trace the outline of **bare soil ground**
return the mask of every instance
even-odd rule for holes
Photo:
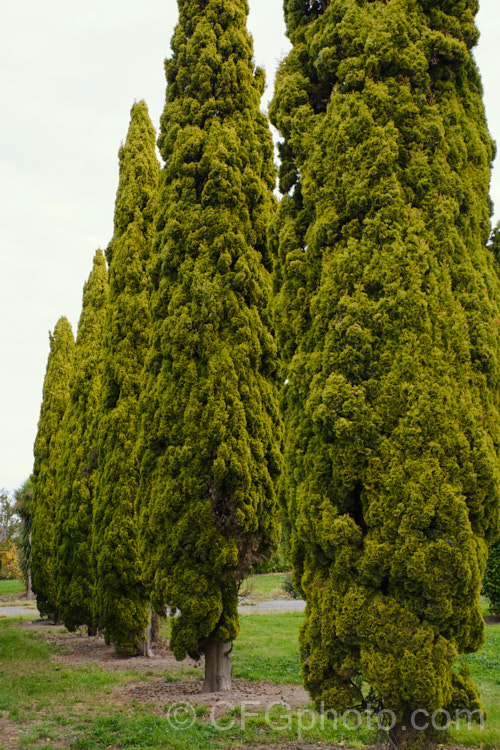
[[[491,625],[500,623],[500,616],[492,615],[484,615],[484,618],[485,624],[489,624]]]

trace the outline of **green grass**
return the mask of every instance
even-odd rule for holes
[[[257,681],[262,680],[282,684],[301,684],[300,668],[298,650],[298,629],[304,617],[303,613],[282,613],[278,614],[245,615],[241,617],[241,632],[233,647],[233,670],[235,676]]]
[[[500,748],[500,625],[491,625],[486,627],[487,639],[485,644],[479,652],[469,655],[464,659],[469,665],[473,679],[479,688],[487,711],[488,717],[483,730],[473,724],[472,728],[463,727],[459,730],[454,730],[452,734],[460,743],[465,744],[484,745],[483,750],[490,748]]]
[[[277,706],[267,713],[253,714],[250,707],[246,710],[236,710],[220,719],[199,721],[193,712],[191,726],[183,731],[174,728],[168,716],[164,717],[141,715],[130,718],[119,716],[100,717],[95,723],[92,730],[74,740],[71,745],[71,750],[101,750],[106,747],[139,750],[146,748],[153,750],[213,750],[234,747],[241,747],[247,743],[262,742],[304,741],[318,743],[337,743],[343,740],[349,746],[360,747],[363,743],[374,742],[375,734],[364,727],[357,729],[341,726],[336,728],[328,719],[323,721],[309,709],[291,714]]]
[[[156,679],[154,670],[145,675],[134,672],[106,672],[97,665],[67,665],[55,660],[56,648],[46,641],[44,632],[28,630],[21,620],[3,619],[0,623],[0,710],[22,733],[18,746],[19,750],[39,750],[56,743],[70,750],[101,750],[109,747],[113,750],[165,750],[219,750],[245,744],[275,742],[340,743],[356,747],[377,742],[376,734],[364,724],[358,729],[323,719],[306,707],[290,712],[276,705],[268,712],[252,713],[259,707],[237,706],[224,717],[214,722],[206,705],[188,708],[189,726],[181,731],[172,723],[172,708],[136,701],[117,704],[113,701],[112,688],[131,680]],[[234,676],[283,684],[300,684],[297,636],[303,613],[248,615],[241,618],[242,631],[233,651]],[[453,731],[454,743],[465,746],[482,746],[482,750],[500,748],[500,624],[487,627],[488,639],[481,652],[467,657],[474,679],[480,687],[490,715],[485,730],[461,728]],[[0,737],[0,750],[4,748]]]
[[[93,665],[76,666],[60,664],[52,659],[55,649],[40,633],[29,631],[21,627],[22,620],[8,619],[0,620],[0,706],[3,711],[8,710],[11,721],[23,722],[33,719],[41,712],[47,711],[51,715],[58,716],[71,710],[74,705],[83,701],[93,700],[93,696],[98,692],[101,696],[108,693],[113,685],[123,680],[123,675],[105,672]]]
[[[24,581],[16,579],[14,580],[0,580],[0,596],[4,596],[14,594],[25,593],[25,588]]]
[[[288,598],[285,592],[282,588],[286,575],[285,573],[274,573],[270,574],[264,574],[252,576],[246,579],[243,584],[241,592],[245,595],[245,599],[252,603],[260,601],[278,598]]]

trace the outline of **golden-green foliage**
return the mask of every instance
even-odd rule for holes
[[[136,654],[147,622],[147,594],[143,581],[137,538],[136,505],[138,501],[138,469],[136,455],[136,440],[139,424],[140,377],[147,349],[150,329],[149,295],[150,291],[149,271],[154,209],[159,171],[159,166],[155,153],[155,133],[144,101],[132,106],[131,120],[126,142],[119,152],[120,172],[115,211],[114,235],[108,249],[109,269],[109,297],[104,331],[101,403],[98,418],[98,458],[99,478],[95,505],[93,549],[96,563],[95,616],[107,639],[115,644],[117,651],[126,654]]]
[[[102,367],[102,340],[108,290],[106,262],[102,251],[98,249],[94,258],[92,271],[84,287],[81,316],[79,322],[72,370],[70,378],[70,400],[62,425],[63,442],[57,478],[57,491],[56,520],[54,535],[54,567],[59,613],[67,628],[71,630],[83,624],[93,627],[93,570],[91,556],[93,502],[97,477],[96,419],[98,410]]]
[[[485,637],[478,599],[489,543],[498,532],[499,482],[499,285],[492,252],[486,247],[489,233],[489,178],[494,149],[487,131],[478,72],[470,50],[478,38],[474,20],[477,2],[285,1],[292,51],[280,68],[271,115],[283,135],[281,185],[285,194],[274,232],[278,251],[276,319],[289,377],[284,400],[287,426],[285,492],[293,527],[292,540],[295,581],[307,597],[307,618],[300,637],[304,680],[315,701],[339,709],[364,703],[366,683],[373,689],[370,698],[402,715],[408,710],[477,705],[477,692],[467,674],[454,671],[459,653],[477,650]]]
[[[57,615],[58,609],[52,556],[57,493],[56,488],[56,473],[61,460],[62,442],[62,422],[69,400],[69,383],[74,351],[74,339],[70,324],[66,317],[61,317],[54,328],[54,333],[50,335],[50,349],[43,389],[43,396],[37,434],[34,447],[33,496],[31,503],[32,525],[31,555],[32,575],[32,587],[37,596],[37,606],[42,615]]]
[[[142,428],[142,497],[150,497],[142,512],[142,535],[147,571],[156,605],[181,609],[173,625],[172,647],[177,657],[202,652],[206,638],[229,642],[238,635],[237,584],[255,562],[265,559],[275,544],[279,526],[274,482],[280,467],[280,424],[277,401],[278,362],[268,314],[271,262],[267,250],[266,229],[275,206],[272,191],[274,184],[273,148],[267,120],[258,107],[264,84],[263,71],[253,69],[251,40],[246,29],[247,4],[245,0],[179,0],[179,20],[172,42],[173,56],[166,62],[167,92],[159,143],[165,163],[160,182],[152,305],[153,325],[152,344],[146,365]]]

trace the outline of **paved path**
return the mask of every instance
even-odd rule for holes
[[[280,599],[275,600],[268,600],[259,602],[255,604],[240,604],[238,610],[240,614],[260,614],[274,612],[302,612],[305,608],[305,600]],[[0,606],[0,617],[16,617],[29,615],[36,619],[40,616],[35,606],[24,605],[16,606]]]
[[[296,599],[278,599],[274,600],[268,600],[259,602],[255,604],[240,604],[237,611],[241,614],[260,614],[272,612],[300,612],[304,611],[306,603],[304,600]]]
[[[27,605],[19,605],[15,606],[0,606],[0,617],[17,617],[27,615],[31,615],[35,619],[39,618],[39,613],[36,607],[31,606]]]

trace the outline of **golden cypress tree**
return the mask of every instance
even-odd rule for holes
[[[31,535],[31,558],[32,586],[40,613],[58,619],[58,607],[53,564],[53,546],[55,517],[57,496],[56,483],[56,474],[61,459],[62,443],[62,422],[69,400],[69,382],[74,350],[74,339],[70,324],[66,317],[60,317],[50,337],[50,347],[43,389],[43,395],[37,434],[34,447],[33,494],[31,505],[32,522]]]
[[[180,614],[173,619],[172,646],[176,658],[205,654],[205,691],[228,690],[231,682],[230,645],[239,633],[238,586],[253,564],[266,558],[275,543],[278,529],[275,481],[280,465],[280,423],[277,404],[278,362],[268,314],[271,260],[267,250],[266,230],[274,208],[274,181],[273,148],[268,123],[258,107],[265,83],[262,70],[254,70],[252,44],[246,28],[247,0],[179,0],[179,20],[172,42],[173,56],[166,62],[167,92],[159,143],[165,165],[160,180],[152,305],[153,325],[152,344],[145,371],[142,429],[142,497],[150,499],[143,507],[141,528],[146,568],[157,609],[166,604]]]
[[[70,631],[81,625],[86,624],[90,634],[95,631],[93,608],[93,596],[94,582],[91,554],[93,505],[97,478],[97,456],[96,437],[102,363],[102,340],[108,290],[107,271],[104,253],[98,249],[94,258],[92,271],[84,287],[82,309],[79,322],[72,370],[70,380],[70,398],[62,428],[62,448],[57,477],[57,497],[54,539],[54,572],[60,617]]]
[[[287,361],[285,491],[293,529],[294,579],[307,598],[307,616],[300,636],[303,677],[315,703],[339,710],[370,705],[394,710],[397,720],[391,735],[398,747],[432,741],[432,727],[419,734],[410,721],[413,710],[479,708],[478,692],[466,670],[457,668],[459,654],[478,650],[485,635],[478,599],[488,545],[498,532],[499,486],[499,284],[492,251],[486,246],[490,227],[489,178],[494,149],[487,130],[478,71],[471,51],[478,37],[474,22],[477,2],[285,0],[285,13],[293,49],[280,68],[271,116],[283,135],[281,184],[284,196],[274,233],[278,255],[276,317],[282,349]]]
[[[155,134],[145,103],[141,101],[132,107],[130,125],[126,141],[119,151],[120,173],[115,209],[114,234],[107,253],[109,265],[109,294],[103,341],[103,365],[100,408],[98,416],[98,460],[99,478],[95,504],[93,547],[96,564],[95,617],[108,642],[113,642],[118,652],[127,655],[138,654],[148,618],[148,595],[143,581],[137,534],[136,505],[138,501],[138,468],[136,454],[136,439],[139,426],[140,377],[148,345],[150,329],[149,295],[150,291],[149,271],[154,209],[159,171],[159,166],[155,153]]]

